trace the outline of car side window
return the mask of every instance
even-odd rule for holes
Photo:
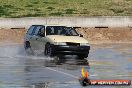
[[[42,26],[37,26],[35,31],[34,34],[34,35],[38,35],[38,32]]]
[[[37,34],[35,35],[42,36],[44,37],[45,35],[45,27],[43,26],[39,27],[38,27],[35,33]]]
[[[35,26],[31,26],[28,30],[27,34],[32,35],[33,29],[34,31]]]
[[[31,34],[31,35],[35,35],[35,31],[36,31],[38,26],[35,26]]]

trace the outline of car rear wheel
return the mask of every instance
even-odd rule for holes
[[[33,55],[34,53],[32,49],[31,48],[29,40],[28,42],[27,40],[24,44],[24,46],[25,50],[28,55]]]

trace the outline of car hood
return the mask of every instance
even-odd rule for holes
[[[67,42],[80,43],[88,43],[88,41],[82,37],[76,36],[70,36],[56,35],[48,35],[47,38],[48,38],[54,42]]]

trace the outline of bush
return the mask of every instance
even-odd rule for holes
[[[52,11],[52,10],[56,8],[51,7],[48,7],[46,8]]]
[[[64,16],[62,14],[64,13],[61,12],[55,12],[53,13],[48,14],[51,16]]]
[[[66,14],[73,14],[75,10],[76,11],[77,10],[71,9],[66,9],[65,12],[66,10]]]

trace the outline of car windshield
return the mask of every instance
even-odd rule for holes
[[[75,29],[71,27],[61,26],[47,26],[46,29],[46,34],[49,35],[58,35],[71,36],[78,36],[78,34]]]

